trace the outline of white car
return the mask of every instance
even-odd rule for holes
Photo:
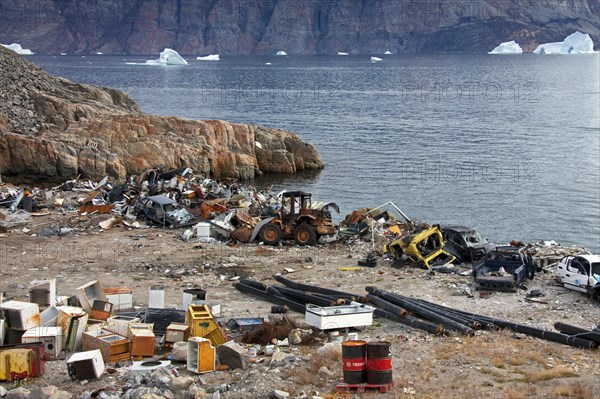
[[[578,255],[576,256],[566,256],[558,263],[556,271],[560,282],[567,288],[575,290],[589,294],[593,299],[600,299],[600,255]]]

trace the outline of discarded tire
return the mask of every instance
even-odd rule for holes
[[[346,384],[359,384],[367,382],[366,358],[367,344],[365,341],[357,340],[342,342],[343,379]]]
[[[316,235],[312,227],[306,223],[302,223],[295,228],[294,233],[294,239],[297,244],[302,246],[307,245],[314,245],[316,240]]]
[[[269,223],[262,227],[259,233],[259,240],[263,242],[267,245],[277,245],[281,241],[282,237],[282,233],[281,228],[277,225],[273,223]]]
[[[386,385],[392,383],[392,361],[390,349],[390,342],[382,341],[378,341],[376,342],[371,342],[367,344],[367,383],[374,385]]]

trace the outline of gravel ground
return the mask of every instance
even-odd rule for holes
[[[291,244],[273,248],[260,245],[229,246],[222,244],[190,243],[179,240],[180,231],[165,229],[130,229],[121,225],[103,232],[97,224],[109,216],[86,217],[75,214],[52,214],[35,218],[24,226],[0,234],[0,289],[6,299],[28,300],[28,282],[42,278],[56,278],[58,294],[73,295],[77,287],[91,280],[100,280],[105,287],[126,286],[132,289],[136,306],[147,305],[149,287],[158,284],[165,286],[165,306],[182,307],[182,289],[199,286],[207,291],[207,301],[221,304],[224,321],[237,317],[270,317],[271,304],[237,291],[232,282],[237,276],[275,284],[274,275],[293,269],[286,277],[295,281],[361,294],[368,285],[464,310],[550,330],[557,321],[592,329],[599,321],[599,304],[578,293],[566,290],[557,284],[552,273],[538,273],[535,279],[526,283],[527,292],[482,294],[476,290],[471,275],[430,273],[425,270],[409,267],[392,269],[389,261],[380,260],[377,267],[357,270],[339,270],[356,264],[356,259],[365,257],[370,250],[370,243],[360,242],[301,248]],[[505,331],[496,332],[480,331],[471,337],[455,334],[436,336],[389,321],[376,319],[373,325],[357,332],[360,339],[391,341],[395,387],[384,396],[390,398],[538,398],[557,397],[594,398],[599,389],[600,362],[597,350],[582,350]],[[220,371],[194,376],[198,384],[209,391],[221,387],[220,398],[265,398],[275,389],[286,391],[293,397],[317,395],[327,398],[353,397],[344,393],[336,393],[336,383],[342,378],[342,366],[338,354],[321,355],[316,352],[325,342],[280,348],[293,356],[281,364],[269,365],[270,357],[260,356],[252,359],[246,370]],[[69,380],[64,359],[47,363],[44,376],[22,382],[0,383],[5,388],[55,385],[77,397],[86,391],[123,384],[128,379],[127,362],[113,366],[115,372],[84,384]],[[75,229],[65,236],[40,237],[39,232],[58,225]],[[526,302],[525,294],[535,288],[545,294],[538,303]],[[379,396],[378,391],[356,392],[354,397],[365,398]],[[287,315],[302,325],[304,316],[293,311]],[[188,375],[184,364],[176,364],[182,375]]]

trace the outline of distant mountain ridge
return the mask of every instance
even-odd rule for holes
[[[505,0],[489,1],[475,0],[455,1],[421,0],[119,0],[0,0],[0,43],[19,43],[37,53],[53,53],[66,52],[70,54],[103,53],[155,54],[169,46],[184,54],[274,54],[279,49],[291,54],[381,53],[388,51],[395,53],[447,52],[488,52],[501,42],[513,40],[520,44],[524,51],[531,51],[540,43],[560,41],[576,30],[590,34],[597,48],[600,37],[600,2],[596,0]]]

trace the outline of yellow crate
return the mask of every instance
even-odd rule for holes
[[[228,341],[227,340],[219,325],[212,315],[211,311],[207,305],[189,305],[186,314],[186,321],[190,328],[190,337],[200,337],[209,339],[215,347],[216,347]]]

